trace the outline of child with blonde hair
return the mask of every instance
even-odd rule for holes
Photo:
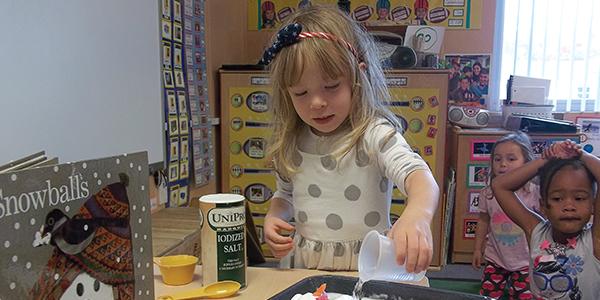
[[[478,269],[482,263],[485,263],[481,284],[480,294],[486,296],[499,299],[508,293],[509,299],[529,299],[530,295],[528,274],[529,250],[524,232],[507,215],[502,209],[496,200],[489,185],[481,191],[479,206],[479,218],[475,235],[475,246],[472,263],[473,267]],[[497,140],[491,151],[491,175],[492,179],[520,167],[534,158],[530,138],[523,132],[512,132]],[[529,182],[516,192],[526,207],[535,211],[539,211],[539,189],[536,184]]]
[[[544,151],[542,158],[531,161],[523,166],[492,180],[492,188],[499,203],[510,218],[523,229],[528,240],[530,249],[529,260],[530,287],[535,296],[545,299],[572,299],[593,300],[600,299],[600,224],[596,222],[589,226],[592,214],[600,215],[600,197],[597,191],[600,174],[600,159],[592,154],[582,151],[580,147],[568,140],[554,144]],[[537,173],[540,178],[541,209],[544,217],[527,208],[523,203],[519,195],[515,193],[521,186],[533,178]]]
[[[264,224],[266,242],[276,258],[290,257],[294,267],[333,270],[356,270],[361,241],[367,232],[374,230],[385,233],[394,240],[398,264],[405,264],[408,272],[419,272],[426,269],[432,259],[432,236],[430,224],[438,203],[439,189],[427,165],[418,154],[413,152],[402,136],[399,121],[384,105],[390,98],[374,44],[367,33],[344,13],[335,7],[315,5],[298,11],[288,18],[261,59],[261,63],[269,65],[273,90],[273,138],[269,148],[277,178],[277,188]],[[391,190],[394,184],[408,197],[407,205],[401,217],[391,226],[390,221]],[[284,231],[296,231],[293,237],[283,235]],[[295,226],[289,223],[293,217]]]

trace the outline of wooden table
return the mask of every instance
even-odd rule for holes
[[[246,299],[250,300],[263,299],[268,299],[293,284],[309,276],[322,275],[358,276],[357,272],[331,272],[315,270],[299,269],[284,269],[268,268],[248,267],[247,272],[247,287],[241,291],[234,297],[225,299],[234,299],[239,300]],[[163,283],[158,267],[154,265],[154,274],[155,295],[156,297],[170,293],[198,288],[202,286],[201,281],[202,266],[198,265],[196,268],[194,278],[192,282],[183,286],[168,286]],[[422,286],[429,286],[429,282],[427,276],[418,282],[405,282]]]

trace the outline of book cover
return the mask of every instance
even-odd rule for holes
[[[148,198],[148,171],[147,152],[35,168],[0,174],[0,299],[154,299],[153,285],[150,204]]]

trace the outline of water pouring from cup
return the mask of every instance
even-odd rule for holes
[[[419,273],[408,273],[405,269],[405,265],[400,265],[396,262],[395,247],[392,239],[378,233],[374,230],[368,233],[363,240],[359,251],[358,264],[359,277],[362,282],[370,280],[378,280],[398,282],[401,281],[420,281],[425,276],[426,270]]]

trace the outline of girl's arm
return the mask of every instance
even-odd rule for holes
[[[292,182],[283,180],[277,172],[276,175],[277,190],[274,194],[270,201],[271,202],[269,210],[264,221],[264,231],[265,241],[270,248],[273,254],[276,258],[280,258],[288,254],[293,248],[293,239],[284,232],[293,232],[295,227],[288,223],[293,216],[293,206],[292,202],[293,186]]]
[[[432,260],[433,246],[431,229],[430,225],[438,205],[439,195],[439,190],[438,186],[429,170],[418,169],[409,174],[405,181],[405,189],[407,193],[407,205],[400,218],[395,222],[389,234],[394,240],[396,248],[397,263],[405,264],[407,272],[420,272],[426,270]]]
[[[479,269],[482,263],[486,240],[487,234],[488,233],[490,217],[488,213],[480,212],[476,230],[475,235],[475,245],[472,264],[474,268]]]
[[[594,256],[598,259],[600,259],[600,196],[600,192],[596,190],[596,197],[594,201],[594,221],[592,225],[592,236],[593,240]],[[597,188],[598,190],[598,182],[600,182],[600,159],[592,154],[586,152],[582,152],[580,158],[595,177],[597,184]]]
[[[291,219],[293,212],[292,204],[282,198],[274,197],[270,200],[271,204],[264,221],[264,227],[265,241],[270,248],[273,254],[277,258],[281,258],[288,254],[293,248],[293,241],[292,237],[283,234],[284,231],[292,232],[295,227],[286,222]]]
[[[517,196],[514,192],[535,177],[539,169],[547,162],[547,158],[541,158],[529,162],[522,166],[510,172],[497,177],[493,179],[491,184],[494,195],[504,212],[508,215],[510,219],[523,229],[529,242],[533,229],[544,219],[526,207]]]
[[[407,205],[399,219],[393,225],[387,236],[394,240],[397,264],[405,264],[407,272],[419,272],[427,269],[433,254],[433,246],[431,228],[430,224],[438,205],[439,195],[439,188],[425,161],[407,144],[403,136],[385,121],[379,121],[369,128],[365,134],[366,147],[367,153],[373,153],[377,164],[385,177],[390,179],[407,198]]]

